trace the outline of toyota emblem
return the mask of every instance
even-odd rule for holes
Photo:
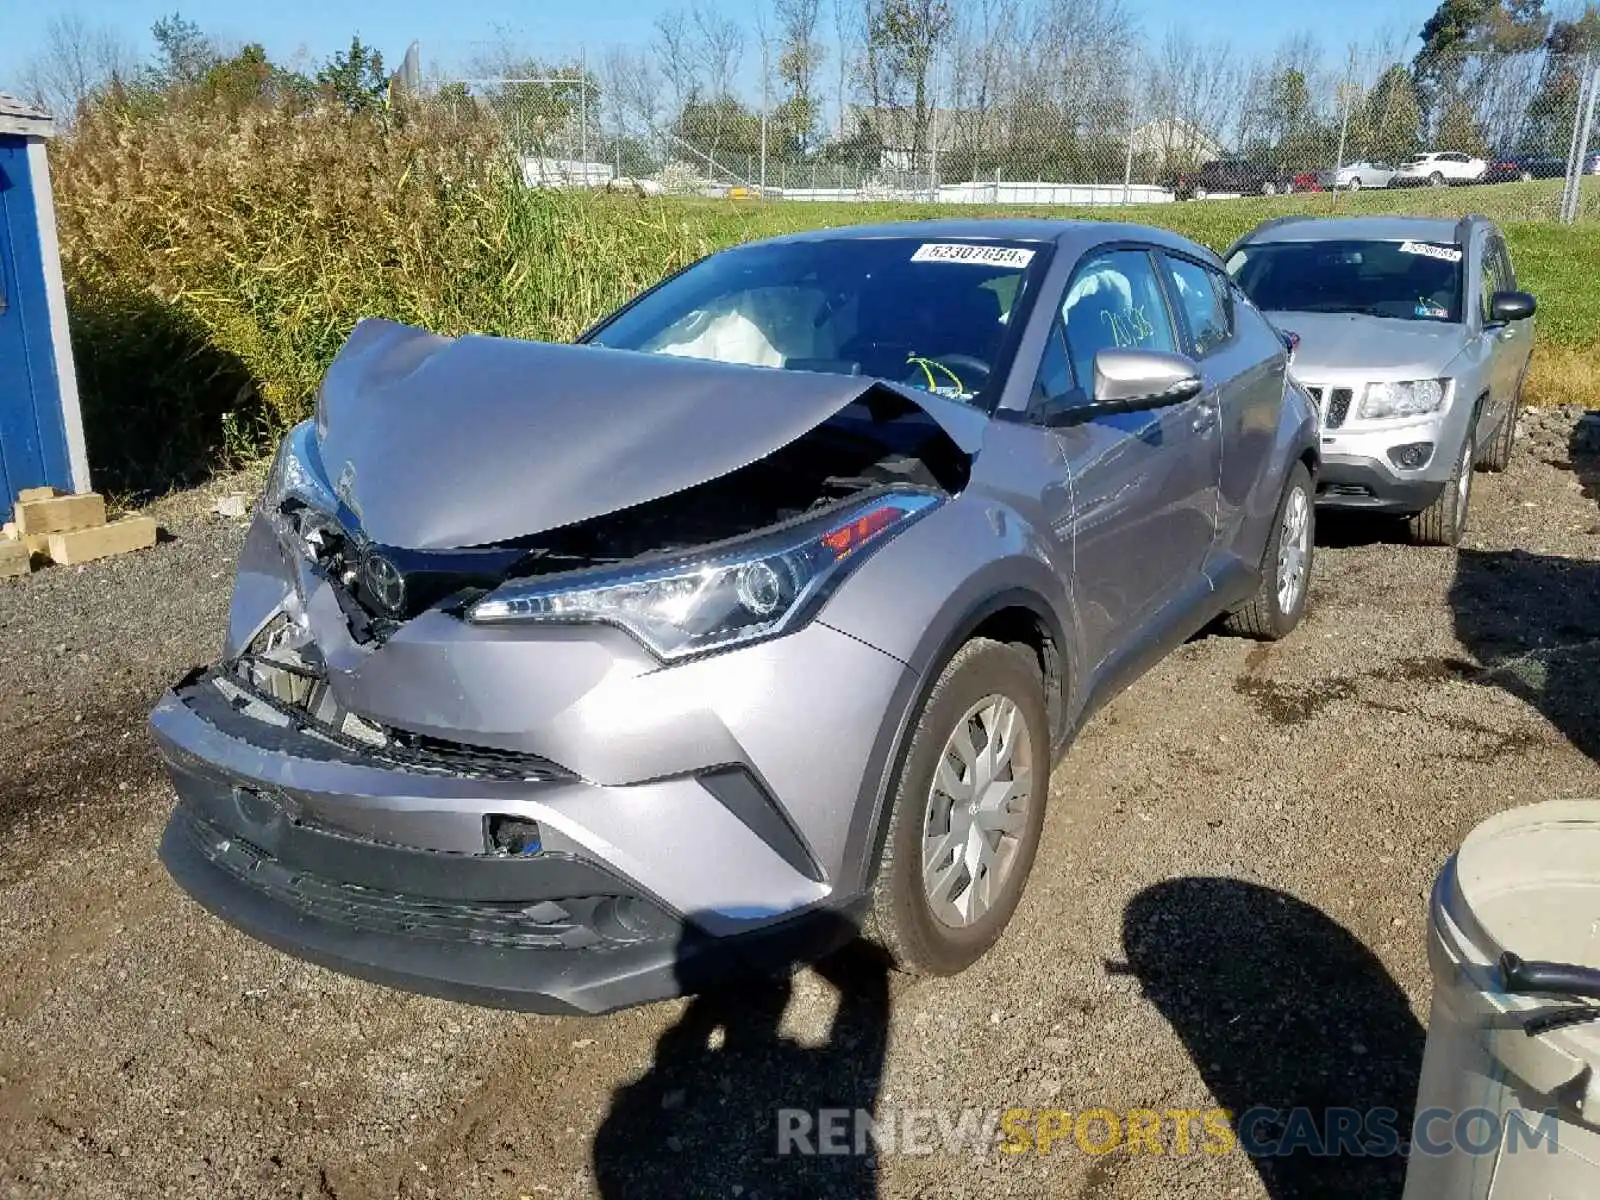
[[[371,599],[388,613],[397,615],[403,611],[405,600],[405,580],[399,569],[386,557],[374,551],[369,551],[362,560],[362,574],[364,586]]]

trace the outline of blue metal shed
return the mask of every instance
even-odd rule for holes
[[[45,143],[55,130],[49,114],[0,91],[0,512],[6,511],[19,489],[49,485],[75,493],[89,490],[90,482],[69,333]]]

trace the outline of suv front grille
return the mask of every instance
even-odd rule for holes
[[[1313,386],[1307,385],[1306,389],[1321,410],[1323,419],[1323,427],[1329,429],[1339,429],[1346,421],[1353,398],[1353,389],[1346,387],[1328,389],[1321,385]]]

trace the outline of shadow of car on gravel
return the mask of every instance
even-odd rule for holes
[[[1448,595],[1456,636],[1480,667],[1470,678],[1482,685],[1501,687],[1536,709],[1589,758],[1600,762],[1600,562],[1519,550],[1487,551],[1464,549],[1458,553],[1456,574]],[[1548,460],[1553,466],[1573,472],[1584,496],[1600,506],[1600,422],[1580,417],[1571,430],[1566,461]],[[1600,534],[1600,511],[1596,512],[1589,533]]]
[[[1383,1110],[1398,1143],[1409,1138],[1425,1035],[1403,990],[1359,939],[1314,907],[1280,891],[1235,879],[1188,876],[1153,885],[1133,897],[1123,915],[1124,964],[1108,964],[1109,971],[1137,976],[1145,994],[1179,1035],[1217,1105],[1232,1111],[1237,1131],[1257,1149],[1251,1158],[1269,1195],[1278,1200],[1325,1196],[1398,1197],[1403,1187],[1406,1159],[1369,1137],[1378,1129],[1370,1123],[1359,1136],[1375,1153],[1318,1155],[1303,1149],[1274,1155],[1262,1150],[1286,1150],[1310,1128],[1329,1149],[1337,1145],[1330,1108],[1368,1115]]]
[[[846,1141],[856,1149],[856,1113],[874,1115],[887,1051],[890,1008],[888,960],[871,946],[855,941],[810,968],[838,992],[837,1009],[822,1045],[808,1046],[780,1029],[797,989],[793,977],[780,972],[721,985],[693,996],[680,1018],[659,1037],[652,1065],[641,1078],[618,1089],[594,1140],[593,1159],[598,1192],[609,1200],[671,1196],[740,1196],[764,1200],[874,1197],[877,1193],[877,1165],[869,1138],[864,1153],[806,1153],[818,1145],[817,1114],[824,1109],[848,1110]],[[780,1153],[784,1129],[801,1133]],[[685,991],[698,991],[698,981],[685,978]]]

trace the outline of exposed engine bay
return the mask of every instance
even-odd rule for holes
[[[505,581],[622,564],[646,564],[769,529],[890,487],[911,487],[949,495],[964,488],[970,459],[926,413],[892,389],[872,386],[863,396],[820,425],[762,459],[714,479],[659,498],[554,529],[488,545],[425,551],[375,544],[343,522],[291,498],[278,514],[298,542],[298,549],[333,586],[357,641],[383,640],[397,624],[437,605],[452,611]]]

